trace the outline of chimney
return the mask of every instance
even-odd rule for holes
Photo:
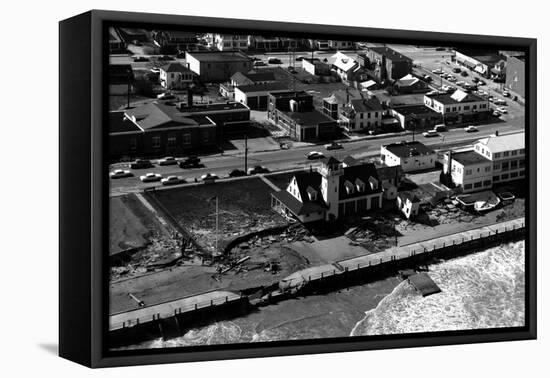
[[[449,174],[451,173],[452,163],[452,150],[449,150],[447,156],[448,156],[448,160],[446,168],[447,168],[445,173]]]

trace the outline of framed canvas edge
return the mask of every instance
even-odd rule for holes
[[[92,217],[90,266],[91,270],[91,350],[90,367],[105,367],[244,358],[340,352],[379,349],[387,349],[536,339],[536,98],[536,38],[525,38],[383,29],[313,24],[290,23],[173,15],[91,10],[91,73],[91,129],[90,134],[92,155],[90,204]],[[530,126],[527,132],[529,160],[529,180],[530,190],[528,211],[529,233],[526,239],[531,253],[526,265],[529,269],[529,290],[526,294],[526,318],[528,325],[525,329],[474,335],[437,335],[414,338],[390,338],[386,340],[352,340],[339,343],[327,343],[320,339],[312,344],[295,346],[271,346],[267,345],[242,347],[228,346],[225,350],[190,352],[171,352],[165,348],[164,353],[148,353],[132,356],[107,356],[104,349],[104,311],[106,299],[103,295],[102,254],[105,222],[104,209],[106,205],[103,194],[108,187],[104,179],[104,154],[105,136],[102,129],[102,118],[104,101],[102,48],[101,44],[103,23],[115,21],[172,25],[203,26],[220,25],[232,29],[256,31],[260,30],[295,31],[298,27],[306,33],[312,33],[336,35],[375,36],[386,39],[402,39],[404,33],[408,40],[454,43],[473,43],[472,38],[476,38],[475,44],[512,45],[527,49],[529,62],[529,77],[526,81],[529,105],[526,109],[526,119]]]

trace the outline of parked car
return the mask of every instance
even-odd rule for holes
[[[455,82],[457,82],[457,79],[453,76],[449,76],[447,80],[454,83]]]
[[[502,93],[504,97],[510,97],[510,93],[506,90],[505,89]]]
[[[141,169],[153,167],[153,165],[151,162],[151,161],[144,159],[138,159],[131,163],[130,164],[130,168],[133,169]]]
[[[438,132],[437,132],[433,130],[429,130],[425,132],[423,132],[423,136],[426,137],[434,137],[439,136]]]
[[[209,182],[210,181],[214,181],[220,178],[215,174],[209,173],[207,173],[201,176],[201,181]]]
[[[250,175],[266,173],[270,172],[268,171],[270,170],[263,166],[258,165],[252,168],[249,168],[248,173]]]
[[[442,124],[438,124],[434,126],[433,131],[438,132],[442,132],[447,130],[446,125]]]
[[[428,82],[432,82],[433,81],[432,77],[428,75],[424,75],[423,77],[424,81]]]
[[[437,74],[441,74],[444,72],[439,68],[437,69],[432,70],[432,73]]]
[[[133,176],[133,174],[128,170],[117,169],[113,171],[109,173],[109,175],[111,179],[115,179],[129,177]]]
[[[451,70],[455,73],[461,73],[461,69],[456,67]]]
[[[469,76],[467,71],[463,71],[459,74],[464,77],[465,77]]]
[[[343,149],[343,145],[337,142],[332,142],[332,143],[325,145],[325,149],[330,150]]]
[[[322,159],[326,156],[320,152],[316,151],[312,151],[306,154],[306,158],[309,160],[315,160]]]
[[[507,102],[505,100],[501,99],[495,99],[493,102],[497,105],[507,105]]]
[[[176,99],[176,96],[170,93],[165,92],[167,93],[162,93],[158,95],[157,96],[158,99],[165,100],[172,100]]]
[[[179,160],[178,164],[180,168],[191,168],[198,167],[201,161],[199,157],[195,156],[190,156],[183,160]]]
[[[162,179],[162,175],[157,173],[148,173],[144,175],[142,175],[140,176],[140,180],[143,182],[154,182],[159,181]]]
[[[471,125],[470,125],[468,126],[464,129],[464,130],[469,133],[472,132],[477,132],[478,130],[475,126]]]
[[[246,172],[242,170],[238,169],[235,169],[229,172],[229,177],[239,177],[246,176]]]
[[[257,61],[255,62],[254,63],[254,67],[267,66],[267,64],[265,62],[261,61]]]
[[[496,117],[499,117],[503,114],[498,111],[498,110],[494,110],[492,114],[492,115]]]
[[[478,85],[486,85],[486,82],[483,80],[480,79],[477,81]]]
[[[498,107],[497,110],[502,114],[507,114],[508,112],[506,108],[504,107]]]
[[[168,176],[168,177],[161,179],[162,186],[163,185],[167,185],[165,186],[172,185],[173,185],[185,183],[185,179],[182,178],[177,176]]]
[[[283,62],[278,58],[277,58],[272,57],[268,58],[268,64],[280,64]]]
[[[177,164],[177,160],[173,157],[169,156],[159,160],[158,163],[158,164],[162,166],[165,165],[173,165]]]
[[[149,60],[149,58],[142,56],[136,56],[138,57],[134,57],[133,60],[135,62],[148,62]]]
[[[157,58],[159,61],[170,61],[175,60],[175,58],[171,56],[165,55],[161,56]]]

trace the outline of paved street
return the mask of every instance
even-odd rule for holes
[[[361,140],[344,143],[344,150],[326,151],[323,146],[313,145],[285,150],[277,150],[248,154],[248,168],[258,165],[262,165],[272,170],[307,168],[312,162],[305,159],[305,154],[311,151],[320,151],[327,155],[331,154],[338,158],[342,158],[349,155],[359,158],[379,155],[380,145],[412,139],[410,135],[401,135],[379,139]],[[216,174],[221,177],[227,176],[232,169],[244,169],[244,151],[238,151],[229,154],[209,156],[201,159],[205,167],[194,169],[182,169],[177,166],[156,166],[152,168],[140,170],[133,170],[134,177],[111,180],[111,195],[118,195],[131,192],[140,191],[146,188],[161,185],[158,183],[143,183],[139,180],[139,176],[148,172],[160,173],[164,176],[173,175],[181,176],[190,182],[208,172]],[[479,126],[479,132],[473,133],[465,133],[462,128],[457,128],[441,133],[441,137],[427,138],[418,133],[414,138],[435,149],[454,144],[466,144],[471,143],[478,139],[492,134],[498,130],[500,135],[523,130],[523,122],[506,122]],[[122,168],[123,164],[114,164],[111,169]]]

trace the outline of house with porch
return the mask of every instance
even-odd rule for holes
[[[362,214],[372,209],[377,209],[381,207],[383,190],[378,177],[375,165],[371,162],[348,166],[333,157],[324,158],[320,167],[316,170],[305,171],[294,175],[285,190],[272,193],[271,204],[276,211],[281,212],[288,216],[292,216],[304,223],[316,221],[332,221],[353,215]]]

